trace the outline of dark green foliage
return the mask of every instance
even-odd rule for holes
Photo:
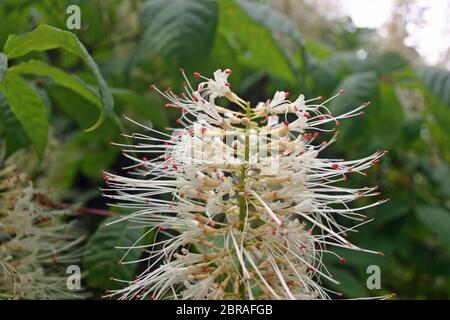
[[[413,65],[396,53],[373,53],[364,46],[363,34],[369,30],[343,31],[339,37],[314,38],[301,31],[301,21],[291,21],[283,14],[259,1],[243,0],[214,0],[78,1],[82,12],[82,30],[71,32],[65,30],[65,9],[71,1],[42,0],[38,1],[3,1],[0,7],[0,106],[0,144],[4,162],[31,145],[41,159],[45,159],[45,151],[49,149],[49,131],[58,142],[58,169],[50,184],[67,199],[91,207],[107,209],[98,192],[102,170],[119,171],[129,163],[110,142],[128,142],[119,134],[142,130],[117,116],[125,113],[137,121],[163,129],[174,124],[179,112],[165,109],[163,100],[147,88],[152,84],[179,89],[183,83],[177,68],[183,67],[190,76],[194,70],[207,75],[220,68],[232,68],[231,86],[254,104],[272,96],[275,90],[289,91],[293,97],[303,92],[309,99],[319,95],[328,98],[344,88],[345,94],[339,96],[328,105],[333,114],[345,113],[367,101],[372,101],[364,116],[342,120],[337,128],[341,132],[337,143],[326,149],[325,156],[353,160],[379,149],[389,149],[379,165],[368,171],[368,177],[349,176],[348,185],[378,185],[384,197],[392,201],[366,212],[374,221],[363,226],[359,233],[349,235],[352,241],[363,247],[384,252],[384,257],[341,250],[336,251],[348,261],[342,265],[334,256],[326,257],[331,271],[341,283],[335,290],[343,292],[345,297],[369,296],[396,292],[400,298],[450,298],[450,215],[449,208],[450,188],[450,72],[439,68]],[[132,245],[145,231],[122,222],[97,228],[98,219],[89,215],[86,219],[92,233],[83,262],[88,286],[103,291],[119,284],[110,280],[111,276],[126,280],[134,279],[137,268],[135,264],[117,265],[124,252],[113,247]],[[373,291],[366,288],[366,268],[374,263],[382,269],[382,291]],[[356,50],[367,49],[367,59],[358,58]],[[140,252],[129,253],[127,260],[139,259]],[[40,168],[47,168],[44,160]]]

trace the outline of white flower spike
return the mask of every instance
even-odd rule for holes
[[[129,136],[137,141],[136,145],[122,144],[125,156],[135,163],[129,166],[129,177],[108,173],[103,174],[108,185],[104,192],[105,196],[114,200],[116,206],[133,209],[133,213],[123,218],[157,231],[153,244],[136,244],[128,249],[145,250],[146,255],[137,262],[146,263],[146,269],[124,288],[110,293],[124,299],[325,299],[336,293],[322,285],[322,278],[338,284],[321,260],[324,254],[332,254],[342,263],[345,259],[332,252],[333,246],[382,255],[382,253],[361,248],[346,239],[346,234],[365,222],[361,210],[383,203],[383,199],[359,208],[351,208],[350,203],[361,198],[378,196],[377,187],[350,188],[341,186],[350,173],[365,175],[364,171],[376,164],[385,152],[380,150],[365,158],[350,161],[319,158],[319,153],[336,140],[337,132],[327,141],[318,142],[320,136],[334,130],[321,126],[328,123],[339,125],[339,120],[362,114],[369,103],[365,103],[350,112],[334,117],[324,104],[344,92],[341,91],[323,103],[321,97],[306,100],[302,94],[294,101],[288,100],[288,92],[278,91],[271,100],[259,103],[255,108],[232,92],[228,80],[231,70],[216,70],[213,80],[194,72],[195,77],[204,80],[194,89],[182,70],[186,83],[182,95],[177,95],[170,89],[163,91],[153,87],[170,102],[165,106],[181,109],[181,116],[176,123],[183,125],[168,134],[141,125],[150,135],[138,133]],[[216,105],[217,97],[226,97],[230,102],[228,107]],[[346,220],[355,220],[356,226],[346,227],[340,223]]]

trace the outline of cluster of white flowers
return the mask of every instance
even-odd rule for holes
[[[66,282],[68,276],[63,265],[78,263],[82,254],[82,248],[79,244],[84,240],[73,227],[73,223],[66,223],[62,221],[63,216],[68,214],[68,210],[53,203],[42,193],[36,190],[24,174],[15,174],[15,168],[11,166],[0,171],[0,299],[50,299],[79,298],[78,293],[68,290]]]
[[[380,151],[359,160],[326,159],[318,158],[319,153],[335,141],[337,134],[334,129],[324,125],[328,123],[339,125],[339,120],[361,114],[370,103],[365,103],[350,112],[334,117],[325,104],[344,92],[342,91],[324,102],[321,97],[308,100],[301,94],[295,101],[289,101],[287,92],[277,91],[273,98],[254,107],[231,91],[228,80],[231,70],[216,70],[213,80],[194,72],[201,81],[195,90],[182,70],[185,81],[184,92],[179,96],[170,89],[162,91],[152,86],[169,101],[165,106],[180,109],[181,117],[176,121],[183,127],[173,129],[170,135],[130,120],[151,134],[137,133],[126,136],[137,141],[135,145],[121,144],[125,156],[133,161],[127,177],[105,172],[104,176],[108,186],[104,191],[106,197],[113,199],[116,206],[134,209],[133,213],[122,218],[150,227],[149,232],[156,230],[157,240],[152,244],[138,243],[126,249],[144,250],[147,254],[135,263],[146,263],[146,269],[123,289],[111,293],[125,299],[325,299],[334,292],[322,285],[323,278],[338,284],[321,260],[324,254],[334,254],[342,263],[346,260],[332,251],[333,246],[378,254],[382,253],[361,248],[346,240],[346,234],[366,222],[361,210],[383,203],[379,201],[362,207],[351,208],[350,203],[360,198],[377,196],[376,187],[348,188],[341,185],[350,173],[365,175],[365,170],[376,164],[385,152]],[[340,223],[349,219],[357,224],[347,228]],[[219,99],[228,99],[228,107],[217,105]],[[329,132],[334,132],[329,140],[317,141]]]

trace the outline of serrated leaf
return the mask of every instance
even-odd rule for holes
[[[291,83],[295,83],[297,79],[292,71],[292,66],[287,58],[287,53],[274,37],[271,30],[257,22],[247,15],[243,9],[235,2],[230,0],[222,0],[220,4],[219,30],[226,35],[226,40],[233,49],[241,65],[247,66],[259,70],[265,70],[278,77]]]
[[[159,53],[164,57],[181,62],[193,59],[198,59],[207,55],[212,46],[216,28],[218,16],[218,10],[217,1],[213,0],[174,0],[170,1],[152,0],[146,0],[142,6],[140,14],[140,19],[145,31],[140,46],[139,51],[151,49]]]
[[[450,73],[448,70],[442,69],[435,67],[427,67],[423,66],[416,69],[416,70],[419,77],[423,82],[430,90],[433,94],[448,106],[450,106]]]
[[[291,38],[300,50],[303,61],[301,62],[305,68],[307,64],[306,58],[307,59],[305,44],[303,39],[296,25],[286,16],[280,12],[264,4],[246,0],[236,0],[236,2],[252,20],[265,27],[274,35],[278,33],[282,34]],[[300,72],[295,62],[291,58],[289,53],[285,51],[283,43],[278,42],[277,37],[275,39],[279,48],[283,53],[290,67],[293,74],[297,79],[300,84],[302,81],[300,76]]]
[[[86,130],[89,131],[96,129],[113,110],[114,105],[114,101],[106,83],[102,76],[98,67],[83,45],[73,33],[45,25],[41,25],[32,31],[21,35],[12,35],[8,37],[4,49],[5,54],[11,59],[19,57],[34,51],[43,51],[60,48],[73,54],[81,58],[88,66],[93,73],[98,83],[102,105],[100,116],[94,125]]]
[[[6,72],[3,80],[0,84],[0,91],[3,93],[7,100],[10,108],[21,125],[29,138],[32,142],[35,149],[39,157],[41,158],[44,152],[48,136],[48,121],[47,110],[40,97],[24,79],[17,75]]]
[[[425,224],[428,228],[436,234],[444,245],[446,245],[449,250],[450,248],[450,213],[446,210],[442,208],[438,207],[434,207],[429,205],[418,205],[415,212],[420,221]]]
[[[86,278],[87,284],[91,287],[107,290],[120,288],[124,284],[113,280],[111,278],[123,280],[133,280],[135,275],[138,263],[124,264],[119,264],[127,250],[116,249],[117,246],[124,247],[131,246],[142,237],[145,233],[143,228],[130,228],[130,224],[127,220],[107,225],[107,224],[116,221],[117,217],[111,217],[106,219],[102,225],[96,231],[87,244],[83,262],[84,268],[89,271]],[[140,258],[141,251],[136,250],[131,250],[126,256],[124,261],[132,261]]]

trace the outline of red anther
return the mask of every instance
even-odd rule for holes
[[[207,129],[204,127],[201,128],[201,133],[204,134],[205,133]]]
[[[384,256],[386,255],[382,252],[377,252],[376,254],[380,256]]]
[[[308,112],[305,112],[303,116],[307,119],[311,116],[310,115]]]
[[[306,133],[303,135],[304,139],[308,140],[311,139],[312,135],[311,133]]]
[[[330,166],[334,169],[338,169],[339,168],[339,164],[335,163],[334,163]]]
[[[175,165],[177,164],[174,164],[172,165],[173,169],[177,170],[179,168]]]
[[[323,114],[322,116],[321,114],[319,117],[320,120],[323,120],[324,118]]]
[[[184,198],[184,193],[182,192],[179,194],[181,198]]]
[[[168,168],[168,166],[166,164],[164,167],[163,165],[163,170],[167,170]]]
[[[165,89],[164,92],[167,93],[171,92],[172,89],[169,87]]]
[[[342,178],[344,180],[342,181],[347,181],[348,179],[347,175],[344,174]]]
[[[230,83],[229,82],[225,82],[225,86],[229,87],[230,85]]]
[[[168,229],[164,226],[160,225],[159,228],[161,231],[164,231]]]
[[[341,257],[339,260],[340,263],[345,263],[347,260],[345,258]]]
[[[176,123],[179,124],[181,124],[181,119],[179,118],[180,119],[176,119]]]
[[[289,92],[285,92],[285,98],[288,98],[290,93]]]
[[[187,112],[186,111],[185,107],[184,109],[183,107],[181,111],[183,112],[181,113],[183,113]]]
[[[283,122],[286,127],[290,126],[289,125],[289,122],[286,120]]]
[[[272,235],[276,235],[276,231],[274,229],[272,232]]]
[[[230,73],[231,75],[232,71],[231,69],[226,69],[225,68],[224,73],[229,75]]]
[[[262,243],[258,242],[260,243],[256,243],[255,247],[258,249],[260,249],[262,247]]]
[[[379,163],[380,160],[378,159],[376,159],[372,161],[373,166],[374,165],[378,163]]]
[[[340,123],[337,119],[335,122],[337,127],[338,125],[339,127]]]
[[[350,168],[349,167],[347,171],[349,172],[352,172],[353,170],[353,168],[351,167]]]
[[[319,135],[318,131],[317,133],[316,131],[313,135],[314,138],[317,138]]]
[[[316,271],[315,268],[309,267],[308,270],[308,272],[315,272]]]
[[[209,220],[207,224],[212,227],[215,227],[216,225],[216,223],[214,221],[210,220],[210,222]]]
[[[201,74],[197,72],[194,72],[194,77],[196,78],[200,78],[201,76]]]
[[[341,89],[341,91],[340,89],[338,93],[340,94],[344,94],[345,92],[345,90]]]

